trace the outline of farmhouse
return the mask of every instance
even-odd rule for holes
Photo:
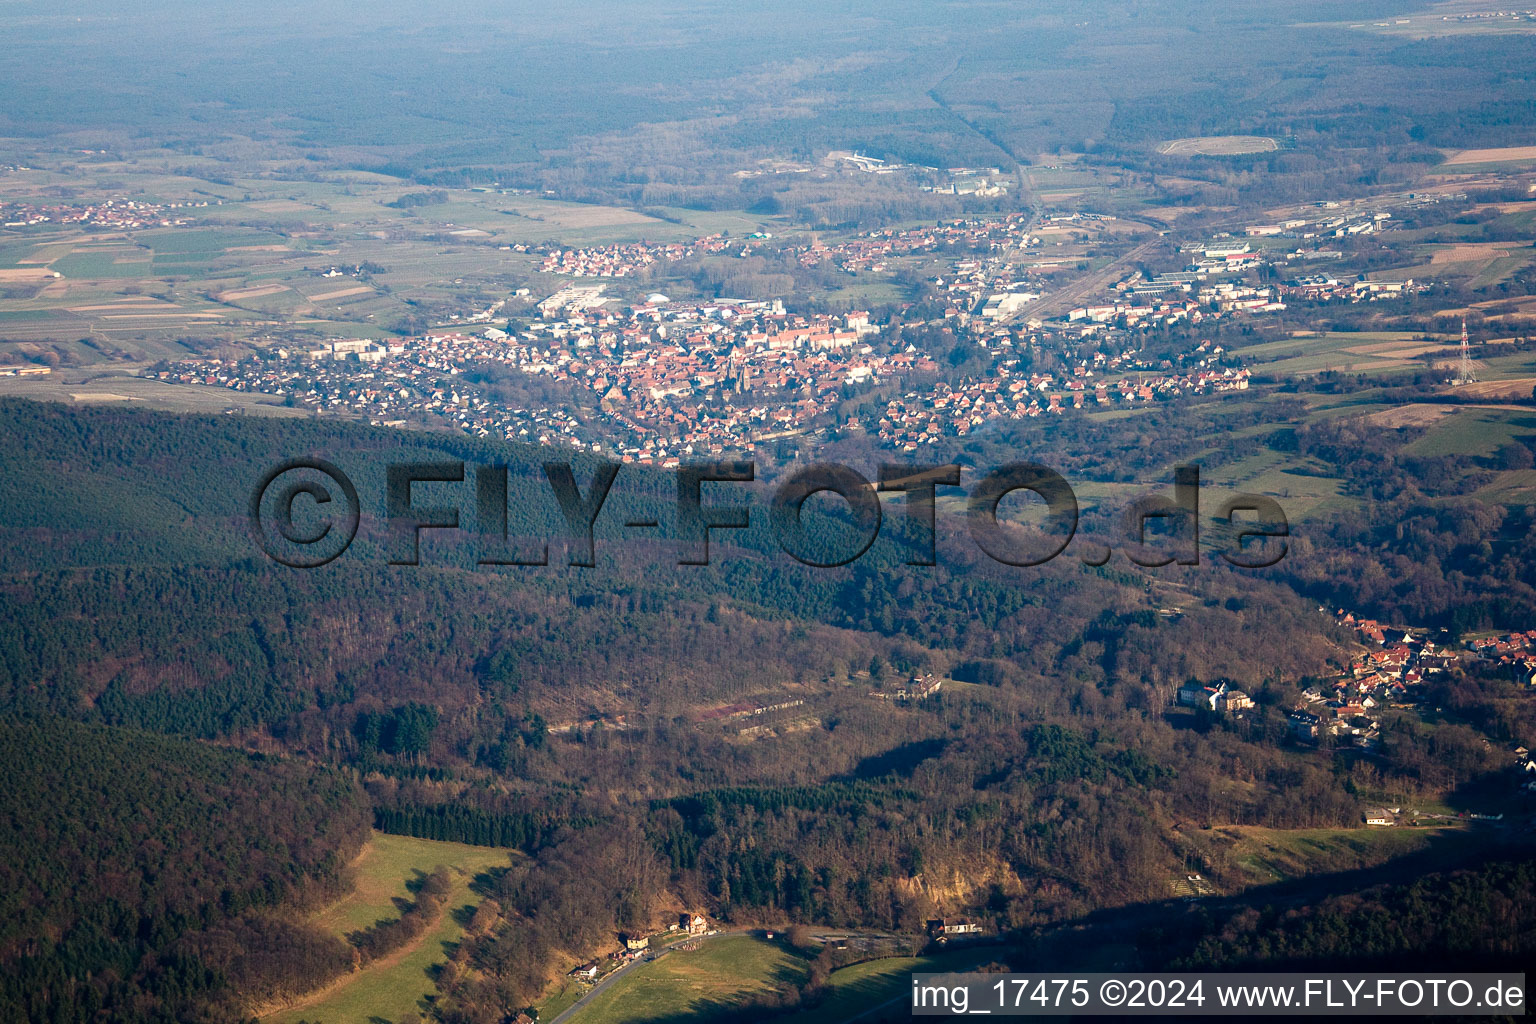
[[[927,921],[927,931],[930,937],[937,938],[946,938],[963,935],[978,934],[981,930],[979,925],[967,918],[941,918]]]

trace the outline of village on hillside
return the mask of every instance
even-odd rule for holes
[[[1382,714],[1387,711],[1420,711],[1423,707],[1425,685],[1429,677],[1454,669],[1491,668],[1511,675],[1536,698],[1536,630],[1466,639],[1460,649],[1435,642],[1428,629],[1398,628],[1340,609],[1333,614],[1335,623],[1354,632],[1363,649],[1352,657],[1347,667],[1331,680],[1308,686],[1288,716],[1289,736],[1302,744],[1319,744],[1324,739],[1365,752],[1377,751],[1381,743]],[[1256,706],[1252,697],[1225,680],[1207,684],[1193,681],[1178,689],[1177,704],[1223,715],[1239,716]],[[1536,759],[1521,745],[1512,751],[1513,768],[1519,775],[1519,788],[1536,796]],[[1367,817],[1367,824],[1394,824],[1396,812],[1383,811]]]

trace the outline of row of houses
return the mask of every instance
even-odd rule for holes
[[[994,377],[966,379],[954,384],[939,381],[926,391],[911,391],[889,401],[874,427],[881,441],[909,452],[944,438],[964,437],[993,420],[1025,420],[1085,407],[1089,402],[1102,406],[1131,405],[1179,396],[1244,391],[1249,387],[1250,375],[1246,369],[1199,370],[1192,373],[1161,373],[1092,384],[1075,378],[1058,385],[1052,377],[1035,374],[1028,378],[1009,378],[1004,367]]]
[[[710,934],[710,926],[706,916],[696,913],[679,914],[678,921],[660,933],[625,933],[618,936],[621,948],[612,953],[592,959],[576,966],[567,973],[570,978],[585,981],[593,981],[610,970],[639,958],[650,948],[653,939],[658,937],[665,941],[677,936],[697,937]]]
[[[888,261],[896,257],[963,251],[994,254],[1020,249],[1034,240],[1029,232],[1030,217],[1026,214],[1016,213],[1002,217],[957,219],[921,227],[873,230],[843,241],[827,244],[818,240],[793,251],[800,264],[809,267],[829,262],[850,273],[865,271],[882,272],[888,269]],[[969,276],[986,268],[980,257],[959,260],[953,268],[956,276]]]
[[[799,697],[762,704],[751,702],[740,703],[713,708],[699,713],[695,720],[701,723],[746,718],[771,714],[804,706],[807,702]]]
[[[1499,636],[1479,638],[1467,641],[1466,646],[1473,655],[1482,660],[1510,668],[1516,672],[1520,681],[1529,686],[1536,686],[1536,630],[1513,632]]]
[[[578,277],[622,278],[631,276],[652,265],[680,261],[696,256],[718,254],[730,248],[741,248],[741,255],[749,254],[751,242],[730,241],[722,234],[713,234],[690,242],[654,243],[643,241],[571,248],[552,247],[544,251],[543,272]]]
[[[930,919],[926,924],[926,930],[929,937],[942,942],[950,939],[981,934],[983,929],[980,924],[967,917]]]
[[[1296,738],[1310,743],[1325,735],[1348,738],[1355,746],[1373,750],[1379,741],[1381,712],[1390,709],[1408,710],[1418,706],[1420,690],[1427,678],[1456,666],[1461,656],[1454,650],[1437,644],[1426,630],[1392,627],[1338,608],[1333,614],[1335,623],[1353,631],[1364,647],[1335,678],[1305,688],[1301,704],[1289,716],[1290,729]]]
[[[939,693],[942,687],[942,680],[932,673],[913,676],[905,683],[891,690],[879,689],[871,690],[869,694],[871,698],[902,703],[924,700],[934,696]]]
[[[180,227],[189,223],[187,218],[173,214],[168,211],[209,206],[210,201],[154,203],[124,198],[117,198],[83,205],[63,204],[38,204],[27,202],[0,202],[0,227],[23,227],[46,223],[69,224],[125,230],[158,227]]]

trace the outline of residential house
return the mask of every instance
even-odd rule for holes
[[[1289,717],[1290,726],[1292,734],[1298,738],[1306,740],[1313,740],[1317,738],[1321,721],[1317,715],[1304,711],[1293,711]]]
[[[1246,692],[1238,690],[1228,690],[1223,694],[1222,705],[1228,713],[1251,709],[1254,705],[1254,701]]]
[[[1208,688],[1197,682],[1191,682],[1179,688],[1177,700],[1180,705],[1195,707],[1204,706],[1209,707],[1213,706],[1209,699],[1207,692]]]
[[[941,918],[927,921],[927,931],[930,937],[939,939],[972,934],[977,934],[982,930],[978,924],[966,918]]]

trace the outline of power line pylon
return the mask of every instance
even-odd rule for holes
[[[1468,334],[1466,323],[1463,318],[1460,348],[1460,363],[1458,373],[1458,384],[1467,384],[1477,382],[1476,372],[1470,356]]]

